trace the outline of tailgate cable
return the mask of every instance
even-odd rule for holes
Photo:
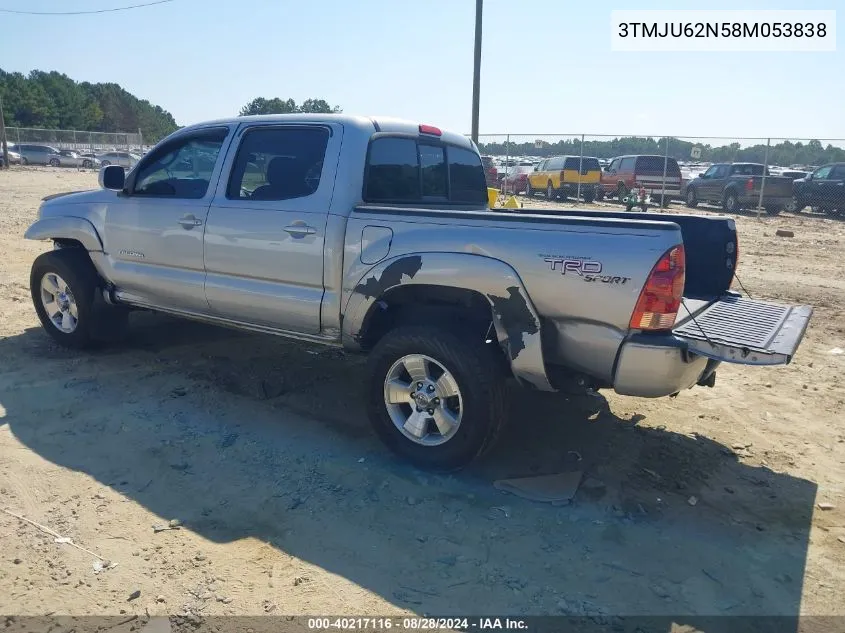
[[[682,297],[681,302],[683,306],[691,318],[693,322],[702,334],[705,339],[712,347],[716,347],[715,343],[711,340],[704,330],[698,322],[695,317],[686,304],[686,300]]]
[[[754,299],[744,286],[736,273],[734,273],[734,277],[738,283],[741,289],[745,292],[749,299]]]

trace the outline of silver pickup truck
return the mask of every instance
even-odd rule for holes
[[[278,115],[221,120],[183,128],[160,142],[127,174],[116,165],[100,171],[101,190],[48,196],[26,238],[52,241],[56,247],[35,259],[30,278],[33,303],[44,329],[60,344],[80,348],[120,337],[132,309],[143,309],[368,353],[367,398],[369,416],[378,435],[395,451],[419,466],[448,471],[463,466],[490,445],[505,417],[506,380],[510,378],[533,390],[560,391],[610,388],[621,394],[644,397],[669,396],[696,385],[713,386],[719,362],[770,365],[789,363],[803,336],[812,308],[753,301],[729,292],[739,253],[734,221],[726,217],[617,213],[577,210],[523,214],[489,210],[483,165],[475,145],[463,136],[404,121],[336,115]]]

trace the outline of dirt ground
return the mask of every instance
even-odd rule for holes
[[[36,521],[117,566],[95,574],[93,557],[8,514],[0,513],[0,614],[249,614],[427,614],[714,615],[845,615],[845,433],[843,422],[845,354],[830,353],[845,346],[845,222],[806,214],[770,218],[736,217],[740,236],[740,280],[754,297],[814,305],[816,314],[793,364],[773,369],[722,366],[714,389],[699,388],[661,400],[514,393],[511,422],[494,451],[464,473],[444,477],[421,473],[392,458],[370,432],[360,395],[362,359],[335,351],[134,312],[129,340],[119,346],[88,354],[60,350],[39,328],[28,292],[30,262],[49,245],[22,239],[44,194],[96,187],[96,173],[22,167],[0,174],[0,507]],[[582,470],[584,481],[572,505],[560,507],[529,502],[495,491],[496,478]],[[153,525],[179,520],[183,528],[156,533]],[[794,238],[776,237],[776,228],[794,229]]]

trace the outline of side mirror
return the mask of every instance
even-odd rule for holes
[[[704,179],[707,178],[706,174],[703,172],[702,172],[698,174],[697,177],[698,178]]]
[[[121,191],[124,189],[126,176],[123,167],[116,165],[109,165],[101,168],[99,174],[98,181],[101,188],[117,191]]]

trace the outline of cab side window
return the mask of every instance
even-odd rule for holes
[[[316,192],[319,185],[330,134],[329,128],[318,126],[289,126],[285,127],[257,127],[247,131],[242,139],[233,167],[227,189],[227,198],[233,200],[254,200],[273,201],[294,199],[309,196]]]
[[[139,168],[131,195],[193,199],[200,199],[205,196],[223,143],[228,133],[228,128],[215,128],[180,137],[158,148],[146,156]]]

